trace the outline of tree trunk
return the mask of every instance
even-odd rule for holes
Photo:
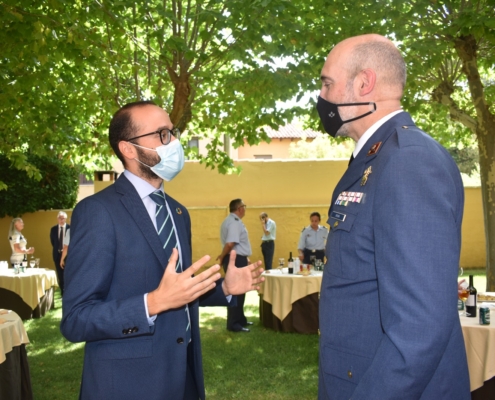
[[[486,243],[486,261],[487,291],[495,291],[495,116],[491,113],[484,94],[484,86],[481,80],[477,64],[477,55],[478,45],[475,38],[471,35],[457,37],[454,41],[456,51],[462,62],[462,68],[468,82],[469,90],[473,103],[476,114],[476,126],[475,133],[477,138],[478,144],[480,163],[480,170],[483,206]]]

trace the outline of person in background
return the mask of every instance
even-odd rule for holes
[[[33,254],[35,250],[33,246],[27,249],[26,248],[27,244],[27,240],[21,233],[24,227],[24,221],[20,218],[14,218],[11,222],[9,230],[8,238],[11,246],[12,254],[10,260],[11,265],[22,262],[26,254]]]
[[[126,169],[112,185],[78,203],[71,217],[71,236],[65,270],[65,291],[60,329],[65,337],[71,342],[86,342],[80,393],[80,399],[158,399],[196,400],[205,398],[199,319],[199,305],[210,306],[227,306],[232,296],[256,289],[263,279],[259,261],[241,269],[234,268],[235,251],[232,255],[225,279],[221,279],[219,264],[198,272],[211,259],[208,255],[192,263],[191,222],[188,210],[165,191],[164,181],[171,181],[184,167],[184,152],[179,139],[180,133],[173,125],[167,112],[151,101],[138,101],[124,106],[115,113],[110,123],[109,138],[113,150]]]
[[[443,147],[415,125],[410,115],[401,109],[401,101],[406,82],[406,64],[400,52],[391,40],[375,33],[348,38],[334,46],[327,57],[321,72],[321,89],[317,104],[317,110],[324,129],[332,136],[348,136],[357,143],[350,164],[334,190],[328,214],[330,229],[326,246],[327,261],[322,280],[319,307],[320,340],[319,371],[319,399],[399,399],[403,400],[428,399],[466,400],[471,398],[466,353],[457,307],[457,286],[461,241],[461,228],[464,205],[464,189],[459,169],[450,155]]]
[[[220,233],[220,237],[223,248],[221,254],[215,259],[221,263],[225,272],[232,267],[229,261],[230,255],[235,251],[236,256],[235,261],[235,267],[239,268],[243,268],[247,266],[249,262],[249,257],[251,254],[251,247],[248,235],[248,232],[241,219],[245,216],[247,206],[243,203],[242,199],[234,199],[229,204],[230,214],[226,217],[221,226]],[[247,326],[253,324],[246,319],[244,312],[245,295],[242,294],[237,297],[237,305],[228,307],[227,312],[227,330],[234,332],[251,332]]]
[[[63,243],[63,250],[61,256],[60,265],[63,270],[65,267],[65,260],[67,256],[68,248],[70,241],[70,227],[66,232]]]
[[[70,227],[70,225],[66,223],[67,218],[67,214],[61,210],[57,216],[58,224],[52,227],[50,231],[50,239],[52,247],[52,256],[54,261],[57,274],[58,283],[62,297],[64,293],[64,270],[61,266],[61,257],[63,250],[63,243],[66,232]]]
[[[263,212],[260,215],[260,219],[261,225],[263,232],[261,247],[262,253],[263,254],[265,270],[271,270],[273,261],[275,245],[276,233],[276,222],[269,218],[267,213]]]
[[[310,216],[310,225],[304,228],[301,233],[298,245],[299,258],[303,264],[307,264],[311,263],[310,257],[313,256],[317,259],[324,261],[325,253],[325,245],[328,234],[328,230],[326,227],[319,225],[321,218],[320,214],[317,212],[312,212]]]

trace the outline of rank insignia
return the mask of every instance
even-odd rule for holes
[[[370,165],[364,172],[363,176],[361,180],[361,186],[364,186],[367,182],[369,176],[372,172],[372,168]]]
[[[376,154],[381,146],[382,142],[381,141],[376,143],[368,150],[367,156],[370,156]]]
[[[363,197],[364,193],[360,192],[343,192],[341,193],[340,193],[336,200],[334,204],[337,205],[346,206],[350,203],[360,203]]]
[[[176,208],[176,210],[177,214],[181,215],[182,213],[182,212],[181,208]]]

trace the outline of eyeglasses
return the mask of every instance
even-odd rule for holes
[[[246,210],[247,206],[247,205],[244,204],[238,207],[238,209],[240,209],[244,207]]]
[[[180,130],[177,128],[173,128],[172,130],[165,128],[164,128],[153,132],[138,136],[131,138],[125,141],[129,141],[133,140],[147,136],[158,134],[160,138],[160,140],[163,145],[167,145],[170,143],[172,134],[176,139],[180,139]]]

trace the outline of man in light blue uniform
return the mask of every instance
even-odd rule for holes
[[[243,268],[247,266],[249,262],[248,258],[251,254],[251,247],[247,230],[242,221],[246,211],[246,206],[241,199],[235,199],[230,202],[229,206],[230,214],[226,217],[221,226],[220,233],[221,243],[223,247],[222,252],[217,258],[226,273],[229,262],[230,251],[235,250],[236,254],[235,267],[239,268]],[[246,326],[252,324],[252,322],[248,322],[244,314],[243,308],[245,300],[245,294],[236,296],[238,305],[227,307],[227,330],[235,332],[251,332]]]
[[[264,259],[264,264],[265,270],[272,269],[276,235],[276,222],[269,218],[267,213],[263,212],[260,215],[261,226],[263,231],[262,242],[261,246],[262,252]]]
[[[309,264],[311,261],[311,256],[314,256],[316,261],[318,259],[324,261],[325,251],[325,246],[328,234],[328,230],[326,227],[319,225],[321,218],[320,214],[317,211],[310,214],[310,225],[304,228],[301,233],[298,248],[299,258],[303,264]]]
[[[348,136],[357,142],[352,161],[334,191],[329,211],[330,231],[326,247],[327,261],[322,280],[319,310],[320,335],[319,399],[345,400],[374,399],[428,400],[439,399],[459,400],[470,399],[470,387],[464,342],[457,309],[457,277],[460,253],[464,192],[459,170],[446,150],[415,125],[409,114],[403,111],[400,104],[406,81],[406,65],[399,51],[391,41],[382,36],[371,34],[346,39],[335,46],[328,56],[321,73],[322,87],[316,108],[324,127],[330,135]]]

